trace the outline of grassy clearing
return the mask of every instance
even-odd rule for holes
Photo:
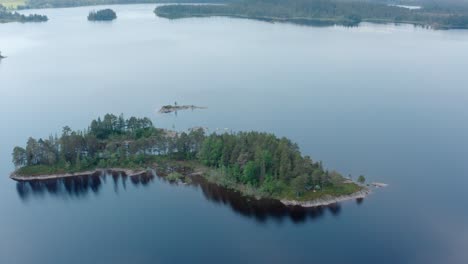
[[[314,192],[313,190],[307,191],[298,196],[296,192],[289,185],[279,181],[277,183],[277,188],[278,192],[274,193],[268,193],[263,187],[256,187],[246,184],[239,183],[234,180],[228,175],[224,174],[222,170],[209,168],[199,165],[194,165],[197,171],[203,172],[203,177],[210,182],[217,184],[226,188],[238,191],[244,195],[260,198],[269,198],[281,200],[285,199],[286,200],[309,201],[332,196],[335,197],[352,194],[362,190],[364,188],[354,183],[343,183],[325,187],[321,190]]]
[[[303,201],[310,201],[329,196],[338,196],[349,195],[357,192],[362,190],[362,187],[354,183],[345,183],[337,185],[323,188],[322,190],[314,192],[315,191],[308,191],[298,196],[296,194],[291,188],[287,190],[281,194],[280,199],[294,200]]]

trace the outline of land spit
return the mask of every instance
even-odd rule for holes
[[[98,169],[90,171],[79,172],[75,173],[51,174],[43,175],[25,176],[19,175],[14,172],[10,175],[10,178],[17,181],[23,181],[44,180],[59,179],[71,177],[77,177],[84,176],[97,175],[107,173],[121,173],[129,177],[133,177],[142,175],[148,172],[145,170],[136,170],[117,168],[111,168],[109,169]]]
[[[333,196],[324,196],[324,197],[308,201],[286,200],[279,200],[285,205],[290,206],[313,207],[326,206],[349,200],[362,199],[366,197],[370,194],[371,194],[371,190],[367,189],[363,189],[363,190],[353,193],[349,195]]]

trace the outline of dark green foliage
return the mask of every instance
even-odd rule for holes
[[[95,11],[91,11],[88,16],[88,20],[91,21],[111,21],[117,18],[116,13],[111,9],[102,9],[104,10]]]
[[[362,175],[359,176],[357,181],[362,184],[364,184],[366,180],[364,176]]]
[[[13,22],[44,22],[48,20],[47,16],[40,15],[36,14],[26,15],[20,14],[16,12],[11,12],[7,10],[4,6],[0,5],[0,23]]]
[[[98,167],[103,168],[115,166],[133,167],[148,164],[155,155],[164,155],[176,159],[185,160],[194,159],[202,145],[205,136],[202,129],[194,129],[188,133],[177,133],[155,128],[150,119],[132,117],[126,120],[123,115],[117,116],[108,113],[103,119],[99,118],[92,121],[88,129],[84,131],[73,131],[67,126],[63,128],[61,136],[50,137],[46,139],[39,139],[29,138],[25,148],[15,147],[12,154],[13,162],[16,167],[28,167],[47,166],[56,168],[56,170],[75,171]]]
[[[300,175],[292,180],[291,182],[291,186],[294,191],[298,197],[302,195],[306,190],[306,188],[308,181],[308,176],[306,175]]]
[[[278,182],[288,183],[295,179],[301,177],[300,181],[296,181],[296,186],[303,184],[299,189],[304,191],[309,187],[316,185],[332,185],[331,174],[323,170],[321,162],[314,162],[308,157],[303,157],[300,152],[298,146],[285,138],[278,138],[271,134],[254,132],[243,132],[235,134],[212,134],[206,138],[198,156],[201,162],[209,167],[227,168],[231,173],[235,175],[234,180],[243,184],[248,184],[255,187],[259,187],[268,193],[274,193],[281,190],[276,183]]]
[[[204,168],[209,167],[219,181],[226,186],[235,186],[240,189],[244,187],[267,196],[276,197],[284,193],[293,193],[298,197],[314,189],[342,190],[343,178],[339,173],[324,170],[321,162],[313,162],[309,156],[302,156],[297,145],[285,138],[279,138],[272,134],[255,132],[243,132],[205,135],[203,129],[195,129],[181,133],[155,128],[150,119],[132,117],[126,120],[123,115],[117,116],[108,113],[101,119],[93,120],[86,131],[74,131],[67,126],[64,127],[60,136],[51,136],[47,139],[39,139],[29,138],[25,148],[15,147],[12,154],[13,162],[18,169],[17,173],[23,175],[36,175],[42,173],[61,173],[82,171],[98,168],[122,167],[129,168],[151,166],[157,158],[161,158],[186,162],[193,161]]]
[[[184,3],[217,3],[228,2],[225,0],[26,0],[26,4],[18,8],[25,9],[27,8],[32,9],[36,8],[67,7],[86,6],[97,5],[120,4],[152,3],[175,3],[179,2]]]
[[[154,10],[158,16],[175,19],[175,18],[217,16],[224,16],[257,19],[267,21],[288,22],[309,25],[332,25],[336,24],[348,26],[353,26],[357,25],[362,21],[382,23],[409,23],[417,25],[430,26],[436,28],[468,28],[468,9],[461,9],[464,11],[458,11],[432,8],[430,11],[425,9],[414,10],[388,5],[385,3],[376,3],[364,1],[315,0],[242,0],[222,5],[169,5],[159,6]]]

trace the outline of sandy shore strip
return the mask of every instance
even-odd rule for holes
[[[328,196],[321,198],[309,201],[286,200],[280,200],[283,204],[289,206],[293,206],[312,207],[325,206],[345,201],[358,199],[360,198],[364,198],[371,194],[371,190],[369,189],[365,189],[349,195],[345,195],[333,197],[334,196]]]
[[[73,173],[57,174],[43,175],[27,176],[17,175],[14,171],[10,176],[11,179],[18,181],[46,180],[57,179],[72,177],[89,176],[94,174],[117,173],[121,173],[129,177],[139,176],[147,172],[147,170],[134,170],[118,168],[111,168],[107,169],[97,169],[92,171],[88,171]]]

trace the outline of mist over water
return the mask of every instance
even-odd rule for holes
[[[169,20],[154,17],[154,5],[112,6],[119,18],[111,23],[91,23],[86,20],[88,12],[98,7],[41,10],[51,21],[39,24],[0,24],[0,50],[8,58],[0,62],[0,118],[3,131],[0,144],[0,263],[172,263],[176,262],[279,263],[466,263],[468,209],[464,207],[468,180],[468,75],[468,30],[435,31],[407,26],[365,24],[356,28],[332,27],[319,28],[224,18]],[[388,183],[389,187],[375,192],[363,201],[349,201],[333,207],[305,210],[284,207],[272,202],[256,203],[211,185],[172,185],[157,177],[136,182],[111,175],[47,184],[19,184],[7,178],[12,170],[11,151],[15,145],[24,145],[28,137],[45,137],[60,132],[65,124],[75,129],[85,129],[91,120],[106,113],[147,116],[159,127],[181,130],[196,126],[233,131],[260,130],[288,137],[299,144],[303,153],[346,175],[364,174],[369,180]],[[166,115],[156,114],[160,107],[175,102],[209,107]]]

